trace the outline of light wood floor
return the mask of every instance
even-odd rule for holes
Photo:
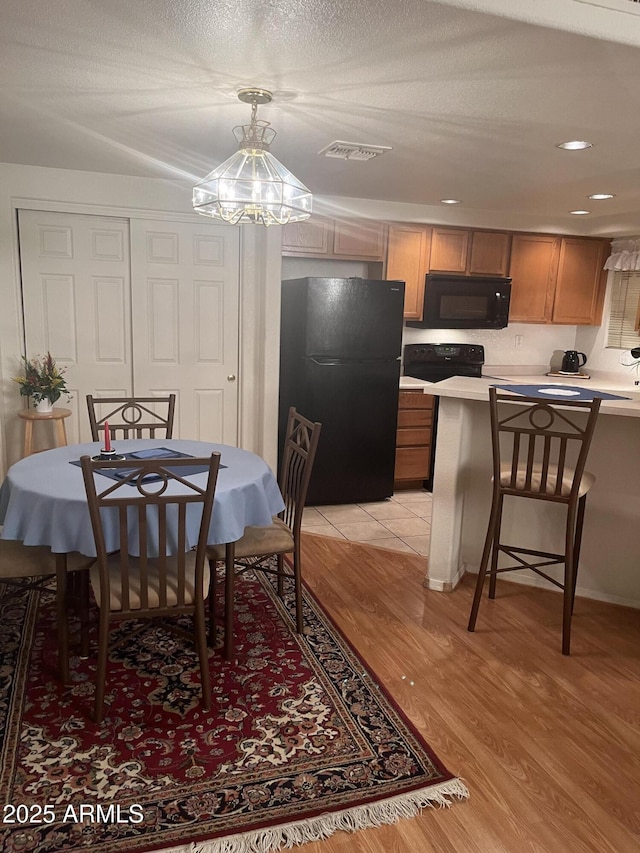
[[[583,853],[637,853],[640,849],[640,612],[584,599],[576,600],[570,658],[560,654],[561,595],[499,580],[496,601],[482,600],[476,633],[466,632],[474,578],[467,578],[454,593],[439,593],[423,589],[426,559],[308,534],[303,535],[303,572],[310,587],[450,771],[465,781],[471,797],[446,809],[427,808],[420,817],[352,834],[338,833],[325,841],[304,845],[304,853],[477,853]]]

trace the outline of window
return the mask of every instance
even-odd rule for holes
[[[610,318],[608,328],[607,347],[629,349],[640,346],[640,271],[615,272],[612,290]]]

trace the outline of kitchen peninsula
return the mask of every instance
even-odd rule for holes
[[[491,504],[491,446],[488,390],[491,384],[574,385],[621,395],[630,399],[603,400],[586,468],[596,476],[596,482],[588,497],[576,595],[640,608],[640,388],[629,378],[592,375],[588,381],[527,374],[523,368],[517,375],[506,372],[499,377],[466,378],[456,377],[434,384],[411,380],[411,387],[422,386],[425,392],[440,397],[433,492],[433,518],[426,587],[442,591],[452,591],[466,571],[478,571]],[[564,510],[545,502],[506,501],[503,519],[503,540],[552,551],[558,549],[564,534]],[[503,575],[508,580],[552,587],[526,570]]]

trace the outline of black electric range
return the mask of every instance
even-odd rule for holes
[[[459,344],[421,343],[404,345],[403,353],[403,371],[404,375],[435,383],[456,376],[481,377],[484,360],[484,346],[476,344]],[[431,443],[430,479],[424,481],[424,487],[428,490],[432,490],[435,467],[435,455],[439,398],[435,396],[434,401]]]
[[[405,345],[403,352],[403,371],[404,375],[432,382],[438,382],[454,376],[481,377],[482,373],[482,367],[484,363],[484,346],[476,344],[458,344],[421,343]]]

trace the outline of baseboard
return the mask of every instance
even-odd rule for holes
[[[441,592],[453,592],[464,576],[466,567],[462,566],[451,581],[441,581],[429,578],[428,574],[423,582],[423,586],[429,590]]]
[[[576,588],[576,597],[580,597],[635,609],[640,609],[640,600],[624,598],[624,597],[611,595],[578,586]],[[513,583],[540,588],[559,593],[560,591],[557,587],[534,575],[528,575],[522,571],[513,571],[515,572],[500,574],[500,578]],[[474,574],[478,574],[478,567],[473,565],[465,564],[465,571]]]

